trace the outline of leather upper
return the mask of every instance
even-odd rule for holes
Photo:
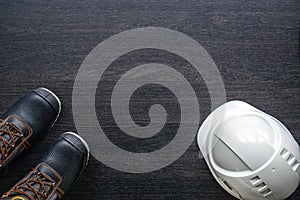
[[[40,160],[40,163],[45,163],[55,170],[62,178],[62,182],[60,188],[65,192],[69,190],[79,177],[83,171],[87,163],[88,159],[88,153],[89,153],[87,148],[79,138],[72,134],[65,133],[55,140],[54,142],[47,152],[44,153]]]
[[[26,94],[22,97],[8,109],[8,110],[3,116],[4,119],[12,115],[16,116],[27,124],[32,130],[32,136],[28,140],[31,145],[35,141],[43,136],[51,127],[59,114],[59,103],[55,97],[48,91],[42,88],[39,88]]]
[[[29,148],[33,144],[34,144],[48,132],[55,122],[59,115],[60,109],[60,102],[58,98],[52,92],[47,89],[43,88],[38,88],[26,94],[13,104],[3,116],[0,125],[0,148],[1,152],[0,161],[0,175],[4,174],[7,167],[14,159],[17,156],[25,149]]]
[[[58,138],[57,138],[48,150],[42,156],[38,165],[21,180],[6,193],[3,195],[2,199],[12,199],[17,197],[25,200],[36,199],[54,200],[59,199],[69,190],[78,179],[86,166],[87,165],[89,152],[87,144],[78,136],[74,133],[64,133]]]

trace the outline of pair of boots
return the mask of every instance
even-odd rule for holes
[[[1,199],[19,200],[39,200],[50,199],[52,200],[61,199],[65,192],[69,190],[78,179],[85,168],[87,164],[89,156],[89,149],[87,144],[83,139],[73,132],[67,132],[58,137],[52,145],[42,156],[36,167],[31,171],[21,180],[7,192],[3,195]],[[3,120],[0,121],[0,175],[4,176],[9,165],[20,153],[29,148],[37,142],[48,132],[49,132],[58,118],[61,110],[61,103],[58,97],[52,92],[45,88],[39,88],[28,93],[17,101],[3,116]]]

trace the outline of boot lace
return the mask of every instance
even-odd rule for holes
[[[16,146],[22,142],[22,138],[24,138],[24,134],[22,130],[17,127],[17,126],[10,122],[7,122],[7,119],[5,120],[0,119],[0,151],[1,155],[0,162],[0,166],[4,164],[6,160],[10,155],[12,153]],[[26,146],[24,143],[24,147],[26,148]]]
[[[2,196],[2,198],[11,197],[15,197],[20,195],[27,198],[31,200],[47,200],[45,199],[57,200],[61,198],[65,194],[59,187],[63,178],[53,169],[45,163],[40,163],[37,167],[32,170],[25,178],[20,181],[9,191]],[[46,170],[48,171],[40,171],[40,169]]]
[[[47,199],[52,191],[53,191],[56,185],[55,181],[46,174],[42,172],[38,172],[36,171],[26,178],[17,184],[14,189],[9,192],[12,193],[22,194],[33,200],[38,200]]]

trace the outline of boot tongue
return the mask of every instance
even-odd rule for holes
[[[20,132],[26,137],[30,134],[31,130],[29,126],[24,122],[15,116],[12,115],[12,116],[7,117],[0,125],[0,136],[8,142],[11,143],[11,137],[9,133],[6,132],[9,131],[16,133],[16,132]],[[4,148],[4,144],[2,140],[0,140],[0,148]],[[0,160],[2,159],[2,155],[0,153]],[[17,144],[15,146],[19,144],[17,142]],[[7,130],[8,129],[10,130]]]
[[[49,176],[55,183],[57,185],[59,185],[61,181],[61,177],[56,171],[46,164],[44,163],[40,163],[42,164],[39,164],[37,168],[36,167],[37,171],[42,172]]]

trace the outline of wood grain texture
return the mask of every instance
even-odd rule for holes
[[[276,1],[270,0],[261,1],[257,0],[251,1],[230,0],[226,1],[213,0],[159,1],[132,0],[112,1],[68,1],[64,0],[56,1],[18,0],[20,1],[0,1],[0,8],[0,112],[4,113],[10,105],[26,92],[42,85],[52,90],[61,98],[63,105],[62,115],[51,133],[46,136],[40,143],[17,159],[6,176],[0,179],[0,193],[4,192],[25,174],[27,170],[33,167],[41,154],[57,136],[66,131],[76,131],[72,115],[72,89],[77,72],[83,60],[96,45],[113,35],[129,29],[148,26],[163,27],[179,31],[193,38],[207,50],[217,65],[224,81],[228,100],[239,99],[248,102],[281,120],[290,130],[298,142],[300,142],[300,76],[299,32],[300,6],[297,0]],[[121,172],[107,167],[92,157],[86,170],[79,181],[63,199],[234,199],[221,188],[211,175],[203,159],[198,158],[199,150],[195,140],[185,154],[169,166],[160,170],[144,174],[132,174]],[[190,73],[191,78],[197,86],[202,122],[210,112],[209,94],[202,79]],[[157,52],[145,52],[140,52],[132,59],[128,56],[121,59],[120,65],[133,65],[158,59],[162,59],[168,56]],[[163,63],[177,67],[183,66],[180,60],[170,57]],[[299,187],[290,199],[300,199]],[[97,104],[97,112],[101,112],[101,106]],[[165,102],[169,101],[168,97],[162,97]],[[110,79],[116,78],[112,71]],[[97,101],[100,100],[101,94],[97,94]],[[109,99],[101,99],[102,102],[109,102]],[[171,103],[167,109],[173,109]],[[107,86],[113,83],[108,81]]]

